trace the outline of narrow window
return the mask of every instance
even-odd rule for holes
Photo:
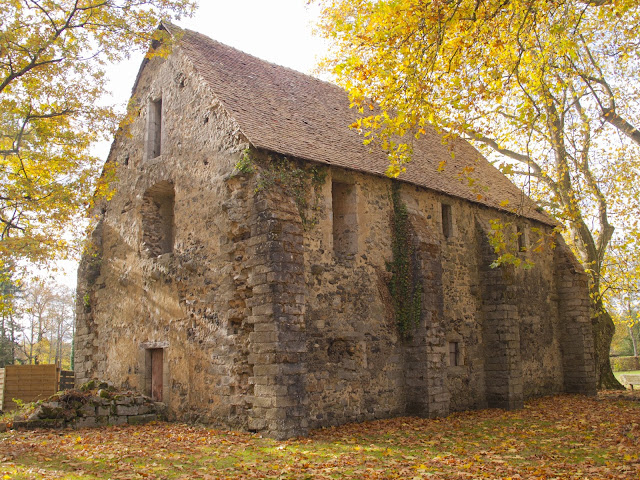
[[[452,219],[451,205],[442,203],[441,206],[442,219],[441,217],[442,225],[442,231],[445,238],[451,237],[453,228]]]
[[[143,197],[142,211],[143,247],[149,256],[154,257],[173,251],[174,233],[174,209],[175,197],[173,185],[165,181],[155,185],[148,190]]]
[[[518,250],[520,252],[526,252],[528,247],[528,241],[526,228],[519,226],[517,226],[517,230]]]
[[[332,202],[333,224],[333,241],[335,254],[339,257],[347,257],[355,255],[358,247],[357,242],[358,226],[357,211],[356,190],[355,185],[337,182],[332,182]]]
[[[460,364],[460,353],[459,342],[449,342],[449,365],[452,366],[459,366]]]
[[[148,112],[147,144],[147,158],[150,159],[158,157],[162,154],[162,98],[150,102]]]

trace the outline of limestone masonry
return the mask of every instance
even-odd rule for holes
[[[386,156],[362,144],[362,136],[349,127],[358,115],[341,89],[285,68],[270,64],[192,32],[167,25],[159,27],[176,41],[170,54],[145,59],[133,90],[133,112],[127,126],[116,135],[105,172],[115,169],[114,195],[96,208],[95,229],[79,270],[76,381],[81,384],[95,377],[166,403],[169,417],[261,432],[279,438],[303,435],[311,428],[400,415],[441,416],[453,411],[486,407],[519,408],[528,397],[564,392],[595,393],[595,378],[586,276],[560,237],[553,235],[554,223],[465,141],[457,140],[445,145],[433,129],[414,142],[414,159],[398,181],[385,178]],[[497,221],[507,244],[520,260],[533,262],[533,268],[491,267],[496,258],[490,239]],[[395,245],[403,245],[413,274],[400,278],[417,292],[407,299],[391,287]],[[413,301],[420,320],[401,335],[397,326],[399,305]],[[398,239],[398,218],[407,219],[408,230]]]

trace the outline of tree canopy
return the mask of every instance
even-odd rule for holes
[[[68,241],[64,234],[91,196],[103,162],[89,154],[90,145],[110,135],[117,123],[116,111],[104,99],[106,65],[125,59],[133,52],[147,47],[161,19],[190,15],[195,7],[192,0],[5,0],[0,5],[0,259],[26,259],[32,261],[43,261],[66,250]]]
[[[367,142],[378,143],[390,155],[389,175],[402,175],[403,163],[411,159],[411,138],[420,136],[428,123],[437,127],[446,136],[457,135],[467,139],[483,151],[563,224],[565,235],[590,275],[596,325],[595,334],[600,386],[617,385],[609,367],[608,352],[614,325],[602,307],[602,271],[616,227],[624,233],[619,239],[638,230],[638,178],[640,167],[639,68],[640,3],[628,0],[316,0],[323,5],[320,31],[334,43],[326,65],[349,92],[354,106],[360,108],[363,117],[353,126],[363,131]]]

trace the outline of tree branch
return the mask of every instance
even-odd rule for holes
[[[624,118],[617,114],[615,110],[610,108],[602,109],[603,117],[605,121],[613,126],[624,134],[629,138],[636,144],[640,145],[640,130],[636,127],[635,127]]]

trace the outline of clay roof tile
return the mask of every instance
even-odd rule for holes
[[[225,45],[196,32],[167,25],[172,33],[181,32],[179,44],[199,75],[207,82],[213,93],[235,119],[243,133],[255,147],[302,159],[383,176],[388,166],[388,159],[382,150],[363,145],[363,136],[349,127],[358,117],[358,111],[349,107],[348,94],[339,87],[285,67],[273,64]],[[434,128],[427,128],[426,134],[413,141],[413,156],[400,180],[504,211],[517,210],[518,214],[551,225],[556,223],[537,208],[535,204],[467,142],[461,139],[452,140],[446,145]],[[446,169],[439,169],[441,162],[446,162]]]

